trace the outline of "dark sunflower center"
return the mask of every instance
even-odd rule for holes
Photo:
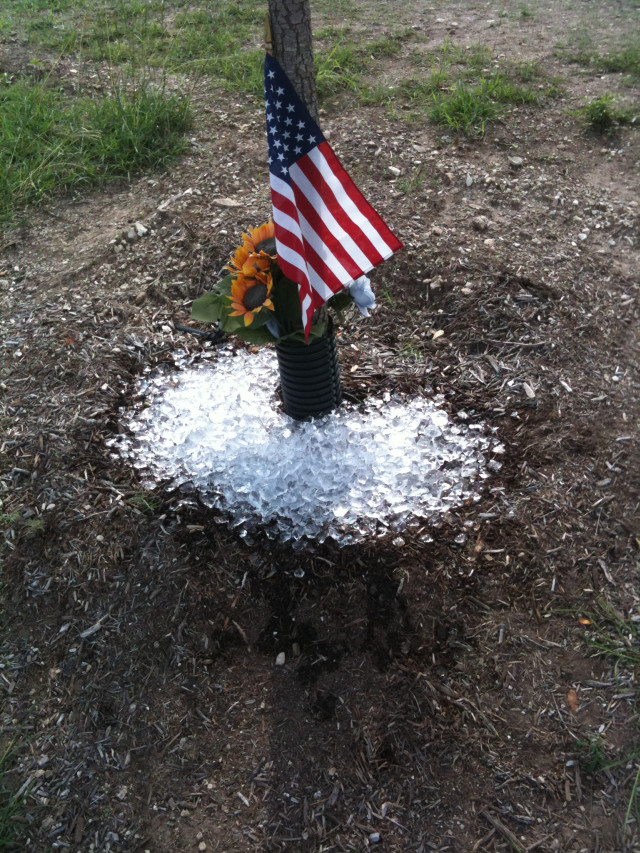
[[[246,292],[244,299],[244,304],[246,309],[252,311],[256,309],[262,305],[267,295],[267,286],[261,283],[257,283]]]
[[[275,238],[271,237],[262,241],[256,245],[256,252],[264,252],[272,256],[276,254],[276,243]]]

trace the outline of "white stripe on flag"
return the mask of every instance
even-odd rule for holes
[[[271,188],[281,195],[286,198],[295,206],[295,198],[291,185],[277,176],[272,172],[270,172],[270,182]]]
[[[305,329],[311,325],[313,313],[312,300],[311,296],[307,293],[304,297],[301,302],[301,308],[303,323]]]
[[[344,249],[361,269],[363,273],[368,271],[374,266],[372,262],[336,220],[327,207],[317,190],[304,174],[297,164],[293,164],[290,169],[291,178],[307,199],[332,234],[342,245]],[[352,278],[341,265],[342,274],[334,269],[331,259],[339,263],[326,244],[321,241],[322,251],[314,244],[316,251],[344,284],[350,282]],[[338,194],[335,187],[330,187],[338,203],[348,215],[352,215],[346,209],[345,201],[353,204],[340,185]],[[307,232],[301,220],[304,236],[311,243]],[[315,235],[308,223],[307,228]],[[313,160],[311,151],[308,156]]]
[[[331,289],[323,280],[320,276],[309,263],[307,267],[309,275],[309,281],[311,286],[316,292],[320,294],[324,301],[326,301],[336,294]],[[350,277],[347,281],[351,281]]]
[[[317,167],[343,208],[345,212],[362,230],[384,258],[390,257],[393,252],[370,221],[363,215],[355,204],[345,192],[340,182],[335,176],[325,157],[317,147],[309,152],[307,156]]]
[[[338,266],[338,272],[329,263],[326,248],[317,235],[298,211],[298,216],[305,226],[304,235],[301,230],[300,222],[273,205],[274,222],[302,242],[304,237],[343,283],[351,281],[351,277],[330,253],[330,257]],[[278,241],[278,253],[281,258],[302,272],[306,280],[314,290],[320,294],[325,301],[331,298],[334,293],[311,266],[306,259],[293,249]],[[291,202],[296,209],[294,193],[290,185],[271,173],[270,179],[272,189]]]
[[[277,246],[279,256],[283,260],[302,272],[305,278],[309,283],[311,287],[321,295],[325,301],[329,299],[334,295],[333,291],[329,288],[313,268],[298,252],[282,243],[282,241],[278,241]],[[295,230],[288,226],[292,224],[297,225],[294,220],[274,207],[274,222],[278,225],[282,225],[290,234]],[[347,281],[352,280],[347,275]]]
[[[302,246],[303,240],[298,221],[273,204],[273,212],[274,222],[284,230],[290,233]],[[278,255],[284,260],[299,270],[308,282],[309,277],[306,259],[294,249],[278,241]],[[270,180],[272,190],[286,198],[297,211],[294,195],[290,185],[271,173]]]
[[[277,241],[277,248],[278,256],[285,262],[290,264],[291,266],[300,271],[306,281],[309,281],[308,267],[301,257],[299,253],[285,245],[281,241]]]
[[[352,281],[352,277],[323,241],[301,213],[299,213],[299,218],[302,236],[317,253],[341,282],[343,285]],[[333,296],[333,291],[329,291]]]

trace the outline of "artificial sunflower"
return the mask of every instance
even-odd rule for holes
[[[227,268],[233,272],[239,271],[246,275],[244,268],[250,258],[261,258],[261,264],[260,269],[266,269],[267,262],[276,258],[275,235],[275,228],[272,220],[258,227],[249,229],[250,233],[242,233],[243,243],[235,252]]]
[[[272,288],[272,278],[270,273],[259,272],[255,275],[250,277],[239,274],[233,281],[231,288],[231,295],[227,298],[231,300],[233,310],[229,316],[243,317],[245,327],[252,324],[255,314],[265,308],[274,311],[274,306],[270,297]]]
[[[230,264],[226,268],[234,274],[241,273],[245,278],[250,278],[258,276],[269,271],[272,263],[271,257],[265,253],[258,254],[247,252],[243,245],[236,250]]]
[[[275,257],[275,229],[274,222],[271,220],[255,228],[250,228],[250,234],[243,233],[242,235],[244,248],[250,252],[265,253]]]

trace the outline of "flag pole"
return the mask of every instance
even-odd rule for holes
[[[264,43],[265,50],[269,55],[273,56],[273,39],[272,34],[271,21],[269,11],[265,15]]]

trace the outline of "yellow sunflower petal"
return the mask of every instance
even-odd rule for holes
[[[265,240],[275,236],[275,227],[272,220],[262,225],[254,228],[250,228],[250,234],[242,233],[243,242],[243,246],[248,252],[256,252],[256,246]]]

